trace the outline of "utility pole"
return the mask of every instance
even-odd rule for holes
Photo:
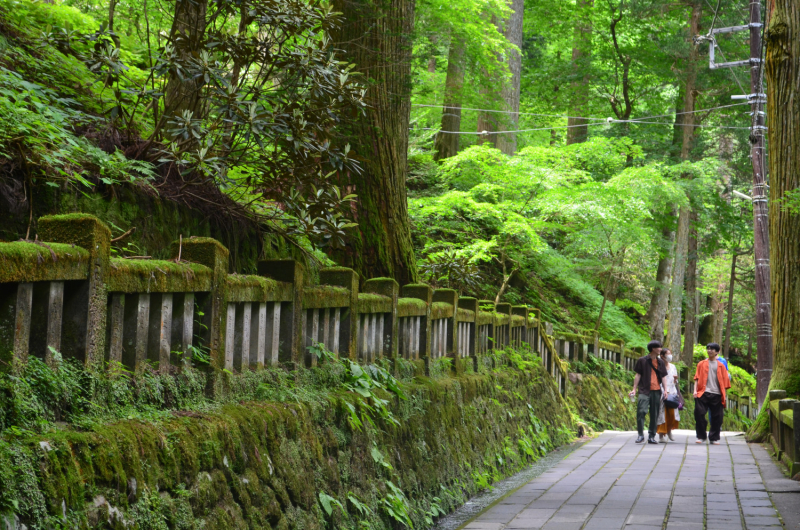
[[[756,382],[757,402],[760,408],[766,397],[773,369],[773,349],[772,342],[770,284],[770,251],[766,176],[765,171],[765,111],[766,95],[763,91],[763,61],[761,56],[762,46],[761,38],[763,26],[761,19],[761,0],[749,0],[749,25],[712,29],[708,35],[696,37],[698,41],[709,41],[709,69],[750,65],[751,91],[750,95],[732,96],[732,99],[747,99],[751,105],[752,116],[750,137],[753,174],[752,196],[754,219],[754,246],[755,270],[757,367]],[[720,63],[715,63],[715,34],[741,32],[749,29],[750,59]]]
[[[770,251],[767,197],[768,191],[765,175],[765,114],[763,107],[766,100],[762,84],[763,76],[761,6],[760,0],[750,0],[750,67],[751,89],[750,101],[753,114],[750,138],[753,175],[754,251],[755,265],[757,363],[756,386],[757,402],[760,408],[766,397],[773,369],[773,352],[771,318],[770,267]]]

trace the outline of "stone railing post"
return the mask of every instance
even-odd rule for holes
[[[287,338],[279,343],[278,361],[284,363],[294,363],[301,367],[304,359],[302,330],[303,298],[305,278],[305,267],[300,263],[293,260],[263,260],[258,263],[258,274],[275,280],[292,284],[292,299],[287,312],[283,313],[280,322],[279,336]]]
[[[78,352],[85,352],[83,360],[86,366],[100,365],[104,362],[106,335],[107,302],[106,277],[109,265],[111,232],[107,226],[94,216],[81,213],[41,217],[38,222],[38,234],[39,240],[48,242],[74,244],[87,250],[90,256],[88,281],[83,292],[64,298],[63,312],[62,335],[65,339],[61,347]],[[74,344],[65,344],[71,338]],[[49,351],[45,358],[49,359]]]
[[[473,369],[476,373],[479,367],[478,362],[478,340],[479,334],[478,317],[479,307],[477,298],[471,297],[459,297],[458,302],[458,308],[474,312],[473,321],[468,324],[472,325],[464,335],[464,344],[458,343],[464,356],[468,356],[472,359]]]
[[[521,347],[523,343],[527,343],[527,331],[528,311],[529,311],[527,306],[522,305],[520,306],[512,306],[511,310],[512,316],[521,316],[524,322],[521,330],[518,331],[518,336],[513,339],[511,339],[518,343],[513,345],[516,347]],[[513,324],[513,321],[510,323]]]
[[[431,287],[425,284],[409,284],[401,288],[401,295],[405,298],[411,298],[421,300],[426,303],[427,308],[424,322],[420,327],[420,335],[419,342],[420,346],[419,357],[424,360],[426,373],[429,374],[429,367],[431,352],[431,308],[433,296],[433,291]]]
[[[624,362],[625,344],[624,340],[620,339],[616,339],[611,342],[615,344],[619,347],[619,352],[614,354],[616,358],[615,361],[622,366]]]
[[[391,298],[391,305],[390,322],[384,326],[383,347],[383,351],[388,352],[387,357],[391,359],[397,359],[398,355],[398,346],[399,342],[398,337],[398,322],[399,324],[398,311],[399,285],[394,279],[388,278],[378,278],[365,281],[363,292],[377,294]]]
[[[491,323],[489,326],[489,336],[488,345],[486,353],[488,353],[497,349],[498,341],[498,330],[499,330],[494,313],[497,311],[493,300],[478,300],[479,311],[482,306],[492,312],[492,318]]]
[[[502,315],[499,320],[497,320],[495,325],[496,329],[499,327],[499,331],[495,333],[499,339],[497,342],[503,349],[509,345],[511,341],[511,332],[512,316],[511,303],[500,303],[495,305],[495,311],[498,315]],[[507,320],[507,325],[503,324],[503,320]]]
[[[177,257],[179,252],[182,260],[197,263],[212,269],[212,278],[210,295],[205,307],[201,308],[205,314],[202,322],[208,327],[209,352],[212,366],[220,370],[225,369],[226,350],[225,352],[227,315],[226,282],[229,269],[229,251],[217,240],[210,238],[196,238],[192,237],[172,244],[171,251],[172,255]]]
[[[795,477],[800,471],[800,401],[794,400],[791,407],[792,412],[793,424],[792,426],[793,436],[790,441],[793,445],[791,453],[793,457],[790,463],[790,476]]]
[[[342,332],[340,343],[347,353],[349,358],[354,361],[358,361],[358,349],[357,342],[358,324],[359,320],[358,315],[358,307],[359,275],[352,269],[340,267],[333,267],[331,268],[325,268],[320,271],[320,283],[322,284],[346,288],[350,294],[350,306],[349,311],[342,315]]]
[[[458,296],[458,292],[452,289],[437,289],[433,291],[432,299],[432,303],[441,302],[452,305],[453,311],[452,316],[447,319],[445,353],[446,356],[451,356],[455,357],[455,354],[458,350],[457,324]]]
[[[541,340],[541,310],[537,308],[531,308],[529,312],[529,317],[532,317],[535,321],[532,328],[533,331],[531,339],[532,343],[531,346],[534,352],[541,356],[542,347]]]
[[[770,433],[776,453],[780,451],[780,434],[781,424],[778,407],[779,401],[786,398],[786,390],[770,390],[768,393],[768,400],[763,406],[768,406],[768,411],[770,427]],[[777,402],[773,409],[773,402]]]

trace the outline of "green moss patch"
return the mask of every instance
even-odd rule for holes
[[[421,300],[413,298],[399,298],[397,310],[398,312],[398,317],[419,316],[425,316],[427,313],[427,304]]]
[[[467,309],[458,308],[457,317],[459,322],[475,322],[475,312]]]
[[[292,284],[254,275],[228,275],[226,279],[226,299],[230,302],[257,302],[280,301],[291,301],[293,297],[293,288]]]
[[[392,313],[392,300],[390,297],[377,294],[367,293],[358,293],[358,309],[359,313]]]
[[[133,260],[121,258],[111,258],[107,276],[108,291],[129,293],[142,292],[205,292],[211,290],[213,271],[207,267],[194,263],[177,263],[165,260]]]
[[[348,288],[326,285],[320,285],[322,286],[306,287],[303,294],[303,308],[323,308],[350,307],[351,299],[351,292]]]
[[[0,282],[25,282],[67,280],[79,280],[87,278],[90,258],[89,252],[82,248],[73,245],[58,243],[44,243],[40,244],[24,242],[12,242],[10,243],[0,243]]]
[[[454,309],[453,305],[445,302],[433,302],[431,305],[431,319],[435,319],[452,318]]]
[[[29,433],[0,440],[0,513],[13,513],[31,529],[61,524],[71,527],[114,527],[204,529],[254,528],[303,529],[354,528],[363,523],[380,530],[396,528],[386,508],[395,485],[415,527],[423,529],[433,501],[449,512],[480,489],[525,467],[550,449],[573,439],[573,421],[551,378],[538,366],[524,372],[507,367],[487,372],[433,380],[421,376],[401,384],[408,399],[390,404],[398,426],[378,420],[376,428],[352,429],[348,404],[359,406],[354,394],[335,389],[271,386],[268,393],[293,392],[294,400],[252,399],[163,415],[158,419],[125,419],[76,429],[68,426],[38,434]],[[319,501],[322,492],[343,504],[328,515]],[[323,382],[337,375],[323,367],[313,369],[311,380]],[[360,515],[350,497],[370,508],[371,515]],[[248,378],[256,378],[252,373],[230,379],[233,387]]]

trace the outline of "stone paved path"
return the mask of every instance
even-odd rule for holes
[[[724,433],[721,445],[695,444],[694,431],[677,431],[674,442],[657,445],[635,445],[635,433],[607,432],[580,447],[558,464],[488,509],[465,526],[463,530],[515,530],[532,529],[555,530],[730,530],[781,529],[781,522],[769,496],[751,448],[740,434]]]

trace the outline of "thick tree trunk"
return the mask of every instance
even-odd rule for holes
[[[674,354],[681,352],[681,340],[682,308],[685,272],[687,260],[690,208],[685,206],[680,208],[676,238],[676,248],[669,302],[669,324],[666,345]],[[675,360],[684,360],[680,358]]]
[[[201,48],[205,34],[206,24],[207,0],[177,0],[175,7],[175,13],[169,39],[181,58],[185,59]],[[163,116],[168,119],[175,116],[180,116],[186,111],[191,112],[194,118],[200,117],[203,111],[200,87],[203,83],[199,80],[190,78],[183,79],[176,74],[171,74],[168,80],[165,92],[165,103]]]
[[[444,101],[441,123],[441,132],[436,135],[434,160],[442,160],[456,155],[459,147],[459,134],[461,126],[461,111],[462,93],[465,71],[464,67],[465,53],[465,44],[454,36],[451,41],[448,56],[448,65],[445,84]]]
[[[667,247],[666,253],[659,260],[655,283],[647,315],[649,324],[650,334],[651,340],[664,341],[664,326],[667,310],[669,298],[669,284],[672,273],[672,267],[674,251],[675,232],[668,227],[663,230],[662,234]],[[672,217],[676,214],[671,213]]]
[[[366,98],[369,105],[365,115],[352,124],[350,143],[361,160],[362,170],[359,174],[353,173],[346,176],[352,192],[358,195],[355,214],[359,229],[341,260],[355,269],[363,279],[380,276],[391,276],[402,285],[416,281],[417,273],[408,215],[405,179],[407,171],[407,150],[410,109],[410,85],[411,35],[414,17],[414,0],[386,0],[382,2],[363,0],[335,0],[332,7],[343,14],[343,24],[334,35],[337,47],[343,50],[345,59],[355,64],[358,71],[371,81]]]
[[[680,208],[676,238],[676,250],[669,304],[669,325],[667,345],[674,352],[681,352],[681,322],[684,279],[688,248],[690,207],[686,206]],[[681,148],[681,160],[688,160],[693,136],[694,113],[696,98],[695,88],[696,82],[698,57],[699,53],[697,44],[692,43],[689,57],[687,62],[682,123],[683,129]],[[689,26],[689,35],[697,35],[701,10],[700,2],[693,3]],[[692,357],[682,360],[688,365],[692,364]]]
[[[523,30],[524,0],[511,0],[510,5],[512,12],[505,23],[504,34],[508,41],[520,49],[510,52],[508,59],[508,64],[511,75],[509,82],[503,84],[502,94],[505,110],[510,111],[511,114],[506,115],[506,119],[500,121],[501,130],[516,130],[519,120],[521,73],[521,50],[523,42]],[[499,134],[495,145],[505,154],[512,155],[516,152],[517,140],[516,133]]]
[[[573,73],[578,75],[581,71],[585,71],[591,61],[592,19],[593,0],[576,0],[576,21],[573,33],[572,66]],[[567,145],[583,142],[588,138],[588,120],[583,119],[587,112],[586,105],[588,101],[589,75],[584,75],[581,79],[571,84],[572,98],[569,110],[568,126],[566,139]]]
[[[772,305],[773,355],[774,363],[770,388],[786,390],[790,396],[800,396],[800,303],[800,214],[784,210],[781,201],[788,191],[800,188],[800,108],[800,9],[797,0],[774,0],[769,3],[770,9],[766,48],[767,120],[769,126],[769,227]]]
[[[697,235],[697,224],[698,216],[696,212],[692,211],[690,215],[690,228],[687,252],[688,263],[686,274],[686,312],[684,328],[684,343],[682,357],[684,360],[693,358],[694,347],[696,340],[696,327],[695,322],[697,311],[697,260],[698,256]]]

